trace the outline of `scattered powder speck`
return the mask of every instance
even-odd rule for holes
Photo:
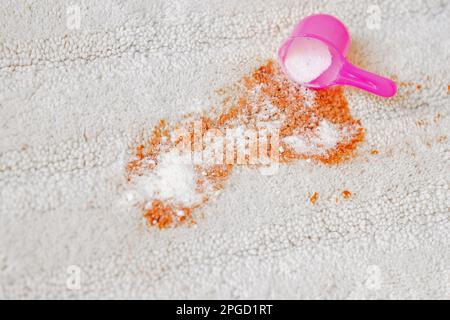
[[[342,190],[342,195],[345,199],[349,199],[351,197],[352,193],[350,191],[346,190],[344,190],[343,192]]]
[[[150,138],[142,142],[135,148],[134,153],[127,166],[127,177],[130,189],[136,197],[131,197],[143,213],[148,225],[163,228],[193,221],[193,215],[198,209],[218,195],[219,191],[224,188],[228,177],[236,166],[247,166],[261,169],[301,159],[331,165],[348,159],[357,145],[364,137],[364,130],[359,121],[351,116],[342,88],[338,87],[315,91],[299,86],[288,80],[273,61],[269,61],[231,87],[218,90],[224,97],[222,106],[200,114],[190,114],[177,123],[170,124],[163,120],[152,129]],[[311,204],[317,200],[318,194],[314,193],[310,198]]]
[[[312,155],[324,154],[337,147],[339,143],[348,139],[354,135],[352,128],[348,127],[340,128],[340,125],[335,125],[326,120],[322,120],[315,129],[307,133],[301,132],[284,138],[283,141],[293,148],[297,154]]]
[[[424,87],[422,84],[414,82],[408,81],[401,81],[403,82],[399,82],[399,87],[402,88],[403,88],[403,93],[406,94],[412,94],[421,91]]]
[[[434,116],[433,120],[435,124],[436,122],[436,124],[440,123],[442,117],[440,113],[438,113]]]
[[[318,194],[319,193],[315,192],[311,195],[310,199],[309,199],[311,204],[315,204],[318,198]]]

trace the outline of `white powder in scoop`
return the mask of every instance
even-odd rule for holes
[[[285,59],[285,63],[286,71],[293,80],[300,83],[307,83],[317,78],[325,71],[329,68],[332,62],[332,57],[329,51],[328,46],[319,40],[307,38],[298,38],[292,42]]]
[[[176,205],[189,206],[201,201],[201,195],[196,192],[196,186],[197,174],[189,154],[183,155],[176,150],[173,150],[163,154],[158,157],[158,164],[154,170],[148,174],[137,178],[136,183],[137,192],[146,200],[149,201],[156,199],[164,201],[169,201]]]

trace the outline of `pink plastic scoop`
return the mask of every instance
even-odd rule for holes
[[[396,94],[397,88],[395,83],[391,80],[381,76],[363,70],[349,63],[345,58],[351,42],[350,36],[348,30],[342,22],[333,16],[324,14],[318,14],[309,16],[299,22],[288,39],[287,38],[278,51],[278,56],[281,67],[290,79],[308,87],[319,89],[328,87],[334,85],[348,85],[353,86],[383,97],[390,97]],[[331,56],[331,61],[319,75],[313,79],[305,82],[301,82],[293,74],[292,69],[292,65],[286,64],[286,58],[296,54],[296,50],[310,51],[315,49],[301,48],[308,45],[314,47],[326,45],[328,49],[327,55]],[[310,53],[309,59],[315,59],[313,54]],[[309,61],[313,64],[319,64],[314,61]]]

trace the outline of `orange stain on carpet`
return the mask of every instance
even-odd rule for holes
[[[243,138],[243,143],[247,148],[244,156],[239,156],[236,145],[228,146],[226,141],[215,145],[224,148],[214,153],[214,157],[229,160],[224,162],[193,161],[187,165],[189,170],[187,175],[193,182],[183,180],[183,187],[191,186],[188,191],[193,193],[193,200],[185,201],[174,190],[174,196],[167,192],[167,186],[158,186],[164,182],[149,179],[149,187],[152,191],[148,193],[146,188],[137,190],[141,195],[137,204],[141,209],[149,225],[165,228],[193,221],[193,213],[213,199],[223,188],[234,167],[240,165],[256,168],[263,168],[287,163],[301,159],[330,165],[337,164],[350,158],[357,146],[364,138],[364,130],[359,120],[353,118],[341,87],[334,87],[323,90],[316,91],[303,88],[289,81],[275,62],[269,60],[250,74],[245,76],[230,89],[218,90],[223,97],[222,105],[201,114],[191,114],[179,122],[171,124],[162,119],[152,130],[151,138],[137,145],[127,167],[127,178],[132,189],[139,179],[157,173],[164,155],[173,151],[190,152],[190,160],[199,155],[211,154],[208,143],[215,144],[206,138],[207,133],[215,132],[216,137],[226,137],[227,130],[237,130],[255,132],[258,145],[254,148],[250,145],[248,135]],[[267,153],[264,164],[254,160],[256,154]],[[309,200],[313,205],[317,199],[318,194],[314,193]],[[264,134],[265,138],[261,146],[260,140]],[[351,193],[343,194],[344,198],[348,198]]]

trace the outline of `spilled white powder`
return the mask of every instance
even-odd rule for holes
[[[316,94],[314,90],[306,88],[307,87],[301,86],[300,85],[300,89],[303,99],[304,106],[309,108],[314,106]]]
[[[293,148],[295,152],[301,154],[305,154],[310,153],[311,149],[312,149],[308,141],[305,137],[298,135],[294,135],[283,138],[283,141]]]
[[[157,200],[168,201],[176,205],[186,206],[190,206],[201,201],[201,195],[196,192],[196,186],[197,174],[193,163],[189,154],[180,154],[178,150],[173,150],[162,154],[158,158],[158,163],[155,169],[149,173],[136,179],[136,192],[147,201]]]
[[[317,78],[325,71],[329,68],[332,62],[332,57],[329,51],[328,46],[319,40],[308,38],[298,38],[292,42],[285,59],[285,63],[286,71],[293,80],[300,83],[307,83]]]
[[[340,139],[341,134],[341,130],[335,125],[325,120],[322,120],[316,130],[316,134],[317,134],[316,138],[314,142],[315,144],[323,146],[323,148],[328,150],[336,147]]]
[[[291,147],[293,148],[296,153],[308,155],[314,154],[318,155],[323,154],[332,149],[336,147],[339,142],[345,139],[345,132],[337,126],[325,120],[322,120],[317,128],[309,135],[292,135],[284,138],[283,141]]]
[[[271,102],[269,97],[265,96],[261,93],[261,89],[262,85],[260,85],[255,88],[250,97],[249,101],[253,110],[256,112],[249,117],[251,121],[247,121],[240,119],[235,123],[235,127],[239,126],[240,124],[249,122],[255,126],[257,130],[264,130],[274,132],[280,128],[282,124],[285,120],[285,114],[281,112],[278,107],[277,107]],[[288,90],[295,90],[291,85]]]

